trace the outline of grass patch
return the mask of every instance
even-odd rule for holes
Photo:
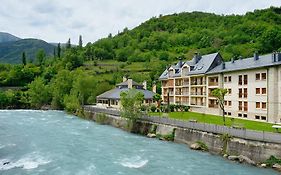
[[[197,122],[204,123],[214,124],[219,125],[223,125],[223,120],[221,116],[212,115],[206,114],[197,113],[193,112],[170,112],[168,116],[169,118],[183,120],[196,120]],[[273,124],[262,122],[246,120],[235,118],[235,119],[228,117],[226,117],[226,124],[227,126],[240,125],[244,127],[246,129],[261,131],[275,132],[276,130],[273,128],[272,127]],[[159,113],[150,113],[151,116],[159,116]],[[162,116],[162,113],[160,113],[160,116]]]

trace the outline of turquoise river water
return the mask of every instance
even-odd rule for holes
[[[64,112],[54,111],[8,110],[2,110],[0,113],[0,175],[39,175],[37,174],[55,175],[141,175],[145,174],[150,175],[273,175],[278,173],[269,169],[261,169],[225,160],[221,157],[191,150],[185,145],[151,139],[142,136],[131,134],[110,126],[99,125],[93,122],[80,119],[74,116],[65,114]]]

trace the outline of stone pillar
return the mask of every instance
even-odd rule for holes
[[[146,91],[147,87],[147,81],[144,81],[143,84],[143,89],[145,89]]]
[[[154,83],[152,87],[152,90],[155,94],[156,92],[157,87],[155,83]]]
[[[124,75],[123,78],[123,82],[127,81],[127,79]]]
[[[131,89],[132,89],[133,85],[132,87],[132,79],[128,79],[128,88]]]

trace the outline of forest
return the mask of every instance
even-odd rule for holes
[[[216,52],[220,52],[225,60],[229,60],[232,58],[252,56],[255,51],[262,55],[274,51],[281,51],[281,8],[272,7],[264,10],[256,10],[253,12],[249,12],[244,15],[231,15],[227,16],[201,12],[183,13],[164,16],[154,17],[131,30],[127,28],[115,35],[109,34],[107,38],[101,39],[93,43],[88,43],[83,47],[81,35],[80,41],[78,46],[73,47],[69,40],[65,48],[61,48],[59,44],[54,51],[53,56],[48,56],[41,49],[36,55],[36,60],[32,62],[22,53],[22,64],[0,64],[0,108],[4,109],[9,108],[31,108],[38,109],[42,108],[63,109],[73,113],[77,113],[82,105],[95,103],[96,96],[114,87],[116,83],[122,81],[122,76],[129,76],[138,82],[148,80],[148,88],[155,81],[158,85],[158,93],[161,93],[160,83],[158,82],[158,78],[168,65],[172,64],[180,58],[187,60],[191,59],[195,52],[202,54],[206,54]]]

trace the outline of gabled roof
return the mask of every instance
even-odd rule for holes
[[[219,53],[212,53],[214,54],[203,55],[199,61],[195,64],[193,68],[189,73],[188,75],[203,74],[204,74],[210,70],[214,67],[215,67],[220,64],[221,64],[222,60],[222,59]]]
[[[98,96],[97,95],[97,99],[110,99],[119,100],[120,98],[120,93],[124,91],[128,91],[130,89],[128,88],[115,88],[113,89],[108,91]],[[153,96],[156,94],[153,92],[148,90],[142,89],[135,89],[138,91],[144,94],[144,99],[153,99]]]
[[[184,62],[179,61],[176,65],[173,65],[168,68],[163,72],[159,78],[161,80],[170,78],[169,77],[169,69],[172,67],[175,71],[175,73],[171,76],[174,77],[180,77],[181,75],[182,67],[185,63],[191,67],[192,68],[188,73],[187,75],[204,74],[208,71],[220,64],[222,61],[222,59],[219,53],[214,53],[212,54],[204,55],[200,57],[199,61],[196,64],[196,57],[195,57],[191,60]]]
[[[225,62],[225,66],[224,69],[222,63],[214,68],[215,69],[210,70],[207,74],[212,74],[226,72],[236,71],[248,69],[252,69],[271,66],[277,65],[281,65],[281,60],[279,61],[278,62],[278,57],[275,62],[273,62],[272,55],[273,54],[268,54],[266,55],[260,56],[259,55],[257,60],[254,59],[254,57],[247,58],[245,59],[241,59],[233,61]]]
[[[127,86],[128,88],[128,80],[124,81],[126,82],[122,82],[116,85],[117,86]],[[132,80],[132,85],[135,86],[143,86],[143,85],[136,82]]]

